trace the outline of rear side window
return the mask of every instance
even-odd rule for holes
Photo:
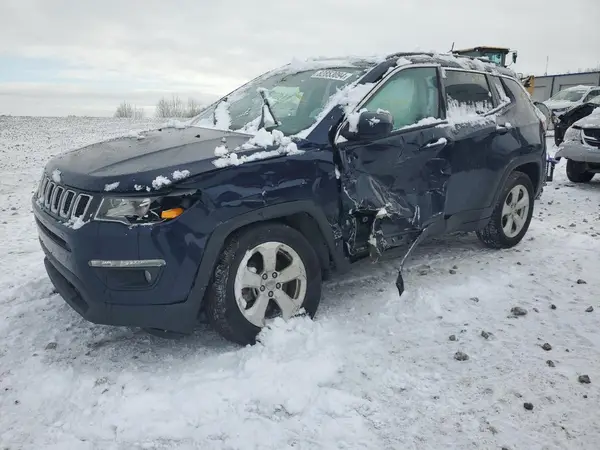
[[[510,103],[511,100],[504,87],[504,86],[499,78],[495,76],[491,77],[492,82],[494,85],[498,94],[500,101],[501,104],[505,104]]]
[[[438,79],[436,68],[409,68],[401,71],[394,75],[368,100],[364,106],[369,111],[375,112],[379,109],[387,111],[392,115],[394,122],[394,130],[413,125],[426,124],[426,119],[440,119]]]
[[[444,81],[448,105],[448,111],[450,116],[454,112],[465,113],[463,112],[483,114],[494,108],[493,97],[485,75],[480,73],[451,70],[445,69],[446,76]]]
[[[513,102],[516,103],[517,113],[520,117],[526,118],[529,123],[534,122],[539,120],[534,108],[535,108],[529,97],[529,96],[520,83],[511,78],[502,78],[502,82],[508,94]]]
[[[584,102],[588,102],[594,98],[600,95],[600,90],[593,90],[589,92],[589,94],[585,97]]]

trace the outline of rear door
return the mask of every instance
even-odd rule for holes
[[[446,116],[441,90],[441,69],[436,66],[410,66],[398,69],[387,76],[383,83],[360,104],[358,109],[373,112],[384,110],[390,113],[394,120],[393,131],[385,137],[368,142],[336,140],[342,164],[341,182],[343,193],[342,198],[346,219],[342,221],[349,227],[351,253],[357,230],[361,222],[370,223],[376,215],[369,241],[381,251],[402,243],[401,236],[425,227],[443,216],[449,170],[448,160],[444,155],[444,150],[450,142],[446,127],[440,126]]]
[[[454,145],[448,153],[452,174],[449,180],[445,211],[447,216],[456,215],[458,222],[478,221],[480,211],[487,206],[487,198],[493,187],[492,180],[495,172],[499,169],[493,155],[494,151],[494,140],[497,133],[497,124],[493,113],[497,105],[485,73],[458,69],[446,69],[444,82],[450,128],[454,139]]]

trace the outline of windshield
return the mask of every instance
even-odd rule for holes
[[[592,98],[587,102],[592,103],[599,105],[600,105],[600,95],[599,95]]]
[[[225,98],[212,105],[191,121],[191,125],[200,127],[217,128],[251,133],[257,131],[260,123],[264,103],[259,91],[264,90],[269,101],[273,115],[281,124],[276,128],[285,135],[292,135],[308,128],[316,121],[317,117],[327,104],[328,99],[340,89],[358,79],[365,69],[353,67],[333,67],[328,69],[308,70],[295,73],[280,72],[270,76],[261,77],[241,87]]]
[[[562,90],[550,99],[556,100],[572,102],[576,102],[580,100],[587,91],[585,90]]]

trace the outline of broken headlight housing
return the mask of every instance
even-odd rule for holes
[[[566,141],[574,142],[582,142],[582,129],[574,127],[569,127],[565,133],[563,141],[568,142]]]
[[[118,222],[127,225],[152,224],[174,219],[180,215],[187,209],[191,207],[197,200],[196,191],[187,191],[183,192],[176,192],[158,197],[104,197],[95,215],[94,219],[100,221]]]

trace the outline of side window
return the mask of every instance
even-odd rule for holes
[[[538,117],[535,111],[534,106],[529,96],[520,83],[511,78],[504,77],[502,80],[508,94],[516,105],[516,114],[527,118],[533,122],[538,120]]]
[[[600,95],[600,90],[591,90],[585,98],[583,102],[585,102],[584,103],[589,101],[593,98],[599,95]]]
[[[448,113],[450,116],[454,113],[474,113],[483,114],[493,109],[494,107],[493,97],[485,75],[480,73],[445,69],[446,75],[444,81],[448,105]]]
[[[490,77],[498,94],[501,104],[511,103],[510,102],[511,100],[504,87],[504,86],[499,78],[495,76],[491,76],[493,77]]]
[[[394,117],[394,130],[413,125],[424,119],[440,119],[438,79],[436,68],[410,68],[401,71],[390,78],[367,102],[364,106],[368,111],[386,110]]]

